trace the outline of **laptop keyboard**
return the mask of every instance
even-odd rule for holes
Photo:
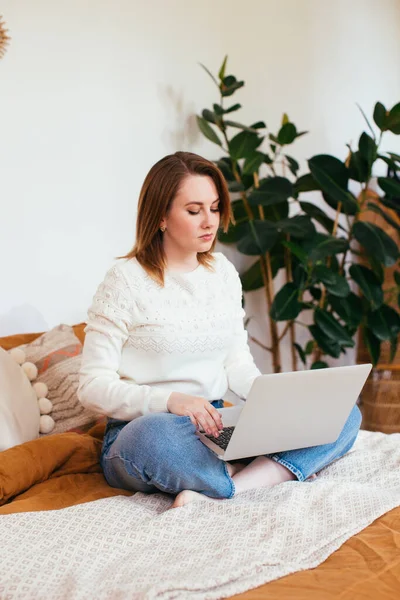
[[[223,429],[219,435],[219,437],[217,438],[211,435],[204,434],[205,436],[206,437],[212,441],[217,445],[224,450],[226,449],[228,445],[232,435],[235,428],[234,426],[230,426],[232,427],[227,427],[223,428]]]

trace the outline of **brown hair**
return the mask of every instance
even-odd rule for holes
[[[140,192],[136,225],[136,241],[134,247],[128,254],[115,258],[122,259],[130,259],[135,257],[148,274],[163,287],[164,283],[164,270],[166,265],[160,223],[170,210],[173,201],[184,179],[190,175],[197,175],[208,176],[214,181],[219,197],[220,225],[225,233],[228,229],[232,216],[229,192],[222,172],[211,162],[196,154],[188,152],[177,152],[166,156],[153,165],[145,179]],[[217,238],[215,237],[209,251],[197,253],[198,262],[211,271],[214,260],[211,254],[215,246]]]

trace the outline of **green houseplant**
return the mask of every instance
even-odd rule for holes
[[[398,240],[393,240],[379,226],[363,221],[365,211],[376,211],[399,232],[400,196],[400,156],[394,153],[382,153],[379,148],[385,131],[400,135],[400,102],[389,111],[380,103],[376,104],[373,117],[378,134],[365,117],[370,133],[362,132],[356,150],[349,147],[344,162],[331,155],[316,155],[308,160],[309,172],[298,177],[299,163],[287,152],[290,145],[307,132],[298,130],[285,113],[277,133],[268,132],[264,120],[247,126],[231,118],[242,106],[238,103],[225,104],[245,83],[234,76],[226,74],[227,56],[216,77],[202,65],[217,87],[220,100],[197,117],[198,126],[204,136],[223,150],[224,154],[216,163],[223,173],[232,194],[233,223],[227,233],[219,232],[219,242],[235,245],[240,253],[258,258],[241,277],[244,292],[264,288],[267,302],[271,345],[268,347],[251,338],[271,353],[274,373],[281,370],[281,342],[289,334],[293,369],[297,369],[298,357],[307,367],[320,368],[327,366],[323,356],[337,357],[355,345],[354,335],[361,330],[373,364],[378,362],[381,342],[390,340],[392,359],[396,351],[400,322],[400,271],[395,272],[395,286],[388,290],[384,289],[384,269],[399,263]],[[384,162],[387,176],[378,178],[379,190],[374,202],[369,201],[374,166],[378,161]],[[299,326],[307,327],[309,340],[302,346],[295,341]],[[319,192],[322,207],[304,200],[304,193]],[[398,297],[396,309],[386,303],[395,293]],[[284,274],[284,283],[277,289],[277,273]],[[358,193],[351,191],[356,185]]]

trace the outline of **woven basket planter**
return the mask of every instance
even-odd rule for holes
[[[391,433],[400,432],[400,365],[387,365],[388,369],[381,366],[374,368],[372,374],[368,379],[362,391],[360,407],[363,418],[361,428],[371,431],[378,431],[386,433]]]

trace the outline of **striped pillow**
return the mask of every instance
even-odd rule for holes
[[[87,429],[98,421],[99,416],[83,407],[79,401],[77,395],[79,380],[79,371],[81,362],[82,344],[75,334],[72,327],[62,324],[39,336],[30,343],[19,346],[25,353],[26,360],[35,364],[38,370],[38,375],[34,382],[44,382],[48,388],[47,398],[54,404],[51,414],[55,422],[55,426],[50,434],[41,434],[41,436],[64,432],[72,430],[83,431]]]

